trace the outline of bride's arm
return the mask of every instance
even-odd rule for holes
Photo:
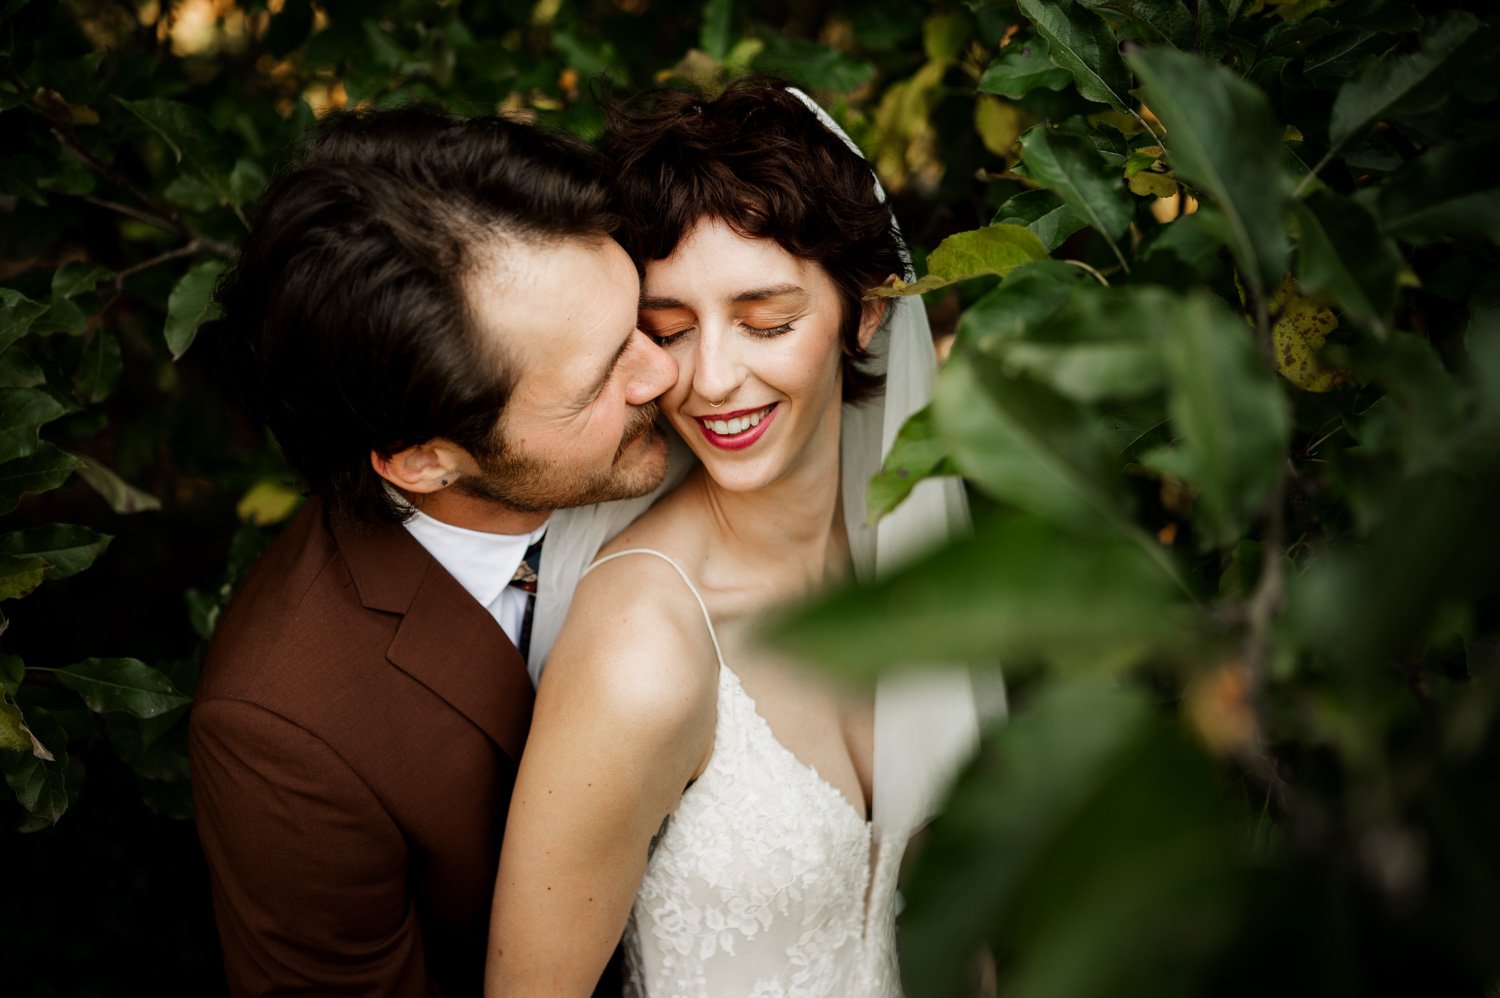
[[[532,723],[511,802],[494,896],[486,977],[486,995],[589,995],[620,939],[644,872],[650,843],[711,750],[716,706],[716,659],[695,604],[682,598],[681,582],[640,558],[605,564],[583,581],[539,688]]]

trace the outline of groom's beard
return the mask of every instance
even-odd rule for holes
[[[462,478],[452,486],[457,491],[519,511],[538,512],[635,497],[649,492],[660,484],[666,471],[666,441],[655,425],[658,409],[654,402],[636,408],[625,426],[619,447],[608,467],[577,468],[530,455],[515,453],[503,438],[496,452],[478,458],[482,474]]]

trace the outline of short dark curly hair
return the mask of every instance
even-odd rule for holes
[[[862,299],[868,289],[907,271],[901,243],[889,208],[879,199],[872,168],[778,79],[754,76],[734,82],[717,98],[680,90],[653,90],[610,105],[603,149],[614,166],[618,211],[622,221],[616,236],[640,266],[670,256],[684,234],[702,218],[718,219],[745,237],[774,239],[787,253],[819,263],[837,286],[842,303],[843,397],[852,403],[879,393],[883,378],[860,366],[867,354],[857,341]]]
[[[247,241],[216,293],[224,313],[220,325],[235,379],[250,408],[268,424],[293,468],[335,509],[356,519],[396,522],[408,515],[370,466],[370,452],[386,455],[443,436],[483,458],[500,447],[496,429],[516,374],[505,356],[478,333],[463,285],[469,272],[497,243],[530,245],[567,237],[606,238],[615,225],[599,153],[579,141],[499,117],[464,118],[416,107],[332,115],[318,124],[301,155],[276,177],[260,200]]]

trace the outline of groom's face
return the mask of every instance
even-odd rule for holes
[[[480,469],[458,480],[456,488],[518,509],[539,511],[642,495],[658,485],[666,472],[666,442],[654,425],[655,399],[677,380],[676,362],[636,328],[639,283],[635,268],[622,248],[611,239],[570,238],[540,245],[513,242],[495,246],[465,282],[478,329],[516,373],[513,390],[499,421],[497,453],[475,459]]]

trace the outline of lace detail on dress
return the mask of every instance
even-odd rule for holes
[[[703,773],[684,793],[648,866],[626,930],[627,995],[654,998],[823,998],[900,996],[894,954],[894,885],[904,842],[878,844],[872,870],[872,826],[858,815],[842,793],[780,743],[720,653],[717,720],[712,755]],[[650,553],[669,561],[692,587],[686,573],[667,556],[644,548],[614,554]]]

